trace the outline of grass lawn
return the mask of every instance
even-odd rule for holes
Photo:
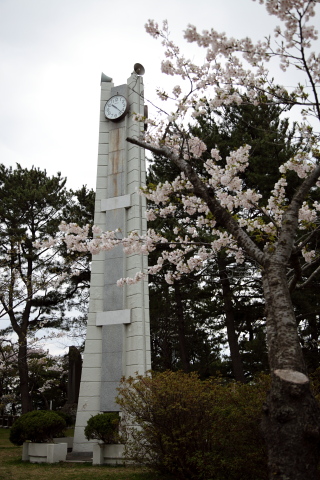
[[[138,467],[123,467],[93,466],[89,463],[80,464],[74,463],[44,464],[31,464],[28,462],[22,462],[21,458],[22,452],[22,447],[16,447],[9,442],[9,429],[0,428],[0,480],[86,480],[90,479],[95,480],[105,479],[110,480],[169,480],[169,477],[163,476]]]

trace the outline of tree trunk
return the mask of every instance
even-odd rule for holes
[[[263,429],[268,449],[269,478],[275,480],[319,480],[317,466],[319,461],[320,433],[320,407],[310,391],[310,383],[307,376],[297,332],[297,325],[288,289],[284,266],[276,262],[269,262],[264,271],[263,284],[266,301],[267,331],[267,336],[272,383],[264,408]]]
[[[244,383],[246,379],[245,378],[242,362],[239,349],[238,338],[235,328],[234,308],[232,302],[232,293],[229,280],[226,269],[226,261],[223,253],[218,253],[217,258],[219,273],[222,289],[223,299],[228,341],[232,365],[233,373],[236,381]]]
[[[174,287],[176,306],[176,310],[178,321],[178,331],[180,352],[183,371],[187,373],[190,371],[190,365],[188,357],[188,351],[186,338],[184,314],[182,300],[181,291],[178,282],[174,282]]]
[[[19,336],[18,362],[18,366],[20,385],[20,389],[22,409],[22,414],[32,411],[32,401],[31,396],[29,392],[29,381],[27,357],[27,344],[25,338]]]

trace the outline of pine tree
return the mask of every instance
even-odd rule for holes
[[[65,187],[66,181],[59,172],[56,176],[49,177],[46,172],[36,168],[24,169],[19,165],[14,169],[0,165],[0,266],[1,270],[0,301],[2,312],[10,320],[11,326],[18,338],[18,366],[22,413],[33,410],[28,361],[28,346],[35,338],[40,329],[61,329],[65,320],[66,300],[74,298],[77,286],[70,286],[67,274],[70,263],[77,260],[76,255],[72,258],[56,248],[37,248],[36,243],[54,235],[63,217],[63,212],[70,198],[70,194]]]

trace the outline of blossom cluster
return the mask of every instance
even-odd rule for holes
[[[242,39],[229,38],[213,29],[200,32],[191,24],[184,32],[185,41],[197,44],[201,49],[205,49],[205,62],[197,64],[183,55],[180,49],[170,38],[168,24],[165,20],[161,28],[154,20],[147,21],[146,30],[154,38],[162,42],[165,58],[160,67],[164,74],[175,77],[171,93],[158,88],[159,100],[165,102],[165,108],[158,108],[158,117],[150,121],[150,127],[144,137],[144,145],[151,150],[156,148],[169,158],[175,158],[191,167],[197,162],[203,166],[199,178],[218,206],[226,211],[242,232],[236,237],[227,229],[223,229],[218,225],[214,213],[202,196],[195,194],[194,186],[184,169],[176,179],[142,191],[151,204],[146,217],[150,221],[171,216],[178,217],[173,232],[175,238],[168,240],[165,235],[150,229],[143,235],[133,231],[124,239],[120,231],[106,232],[94,229],[95,238],[89,239],[89,227],[81,229],[76,225],[61,225],[61,232],[68,249],[72,251],[96,253],[122,245],[127,254],[149,254],[159,243],[163,244],[157,263],[145,272],[138,272],[134,278],[119,279],[119,285],[136,283],[148,274],[156,274],[166,265],[174,266],[166,275],[166,280],[171,283],[180,276],[201,268],[222,249],[234,257],[237,262],[242,262],[246,254],[244,243],[239,242],[240,237],[255,242],[258,247],[255,251],[276,246],[283,227],[283,219],[290,202],[288,195],[288,178],[294,171],[301,185],[315,169],[319,155],[316,148],[318,137],[307,124],[301,125],[301,151],[280,167],[279,176],[268,198],[263,199],[259,189],[248,188],[244,180],[246,170],[250,164],[250,146],[244,145],[223,158],[217,148],[212,148],[209,155],[207,146],[203,140],[190,134],[190,123],[209,109],[213,110],[221,106],[248,104],[257,105],[264,103],[282,105],[283,109],[300,108],[302,117],[310,113],[320,121],[320,107],[318,99],[318,85],[320,81],[320,56],[309,50],[313,41],[317,39],[317,31],[309,22],[315,13],[316,0],[260,0],[269,14],[277,17],[285,27],[276,27],[274,36],[255,43],[247,37]],[[280,68],[285,71],[293,67],[306,74],[306,85],[298,85],[291,88],[279,85],[269,74],[267,65],[271,58],[278,59]],[[313,200],[305,198],[298,213],[298,237],[315,228],[318,222],[319,204]],[[306,262],[311,262],[316,254],[313,248],[295,238]],[[53,245],[56,240],[50,239],[47,246]],[[177,215],[182,209],[184,215]]]

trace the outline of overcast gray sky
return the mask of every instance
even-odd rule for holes
[[[155,98],[154,92],[156,87],[161,85],[160,64],[162,57],[162,46],[145,33],[144,24],[150,17],[161,23],[163,19],[168,19],[173,38],[183,44],[182,31],[190,22],[202,30],[213,27],[234,36],[252,36],[257,39],[269,33],[277,22],[266,14],[264,7],[251,0],[114,0],[0,0],[0,162],[6,165],[15,165],[17,161],[24,167],[35,166],[54,174],[58,171],[68,178],[68,185],[75,189],[85,184],[95,188],[98,131],[100,76],[102,71],[113,79],[116,84],[124,84],[132,72],[134,63],[142,63],[146,70],[144,78],[146,97]],[[193,55],[192,46],[185,44],[186,55]]]

